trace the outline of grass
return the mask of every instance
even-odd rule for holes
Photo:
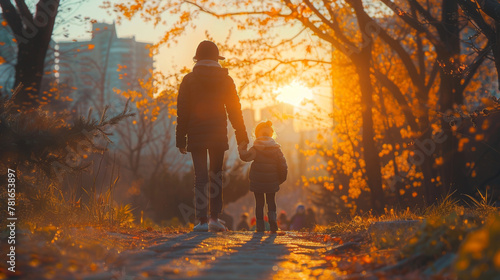
[[[19,272],[16,276],[27,279],[52,278],[75,278],[75,276],[110,269],[106,266],[116,261],[121,251],[136,249],[140,249],[153,244],[153,240],[165,233],[179,232],[182,228],[161,227],[146,219],[136,222],[131,205],[127,204],[118,204],[113,200],[114,191],[120,176],[113,162],[112,168],[104,169],[102,165],[104,154],[98,161],[97,171],[92,173],[93,178],[89,186],[75,183],[71,192],[64,194],[60,187],[50,180],[25,177],[24,181],[31,180],[37,188],[28,189],[28,193],[17,192],[16,198],[19,211],[16,214],[19,222],[17,231],[19,242],[23,246],[18,246],[16,253],[18,257]],[[2,266],[0,270],[0,279],[7,279],[7,273]],[[9,233],[2,225],[1,237],[6,238]],[[83,197],[76,197],[77,188],[83,189]],[[7,252],[6,242],[0,245],[2,252]],[[97,180],[98,176],[105,179]],[[7,195],[0,192],[0,196]]]
[[[445,278],[451,275],[463,274],[465,279],[475,279],[479,276],[492,274],[490,270],[484,268],[486,264],[491,264],[491,259],[497,259],[500,268],[500,244],[495,245],[498,239],[490,236],[500,233],[500,218],[495,218],[498,213],[487,194],[479,193],[479,199],[467,195],[469,205],[465,208],[451,193],[444,197],[440,202],[425,209],[413,211],[408,208],[403,210],[385,209],[384,214],[376,216],[369,213],[326,226],[315,226],[316,235],[305,235],[317,241],[337,245],[349,242],[360,244],[347,249],[324,254],[332,266],[338,266],[339,275],[366,273],[372,273],[383,278],[403,270],[417,278],[429,278],[423,273],[432,269]],[[68,199],[56,185],[48,184],[46,188],[40,189],[29,199],[20,193],[18,199],[25,209],[31,209],[21,218],[25,238],[19,252],[20,263],[26,266],[21,270],[25,274],[17,276],[26,278],[42,276],[48,278],[56,276],[70,278],[76,274],[82,275],[113,269],[108,265],[119,261],[120,252],[133,249],[140,249],[155,244],[156,240],[166,233],[177,233],[189,231],[189,227],[184,226],[176,219],[157,225],[152,220],[142,217],[136,220],[132,213],[132,208],[129,204],[120,205],[113,202],[113,193],[120,176],[113,167],[110,174],[100,174],[108,179],[106,184],[96,186],[97,177],[101,172],[101,157],[92,185],[85,188],[86,202],[71,195]],[[373,236],[370,232],[370,225],[377,221],[423,220],[422,224],[414,235],[406,235],[405,246],[377,246],[376,239],[392,239],[392,236]],[[483,240],[485,235],[493,246],[487,247],[474,245]],[[470,250],[481,251],[480,256],[488,256],[481,258],[470,258]],[[5,279],[7,274],[0,267],[0,279]],[[5,243],[1,245],[2,251],[6,251]],[[451,262],[450,258],[456,259],[460,261]],[[2,237],[8,233],[4,231]]]
[[[15,276],[25,279],[69,279],[80,278],[84,275],[100,272],[113,270],[112,264],[119,261],[120,253],[126,250],[143,249],[148,246],[156,244],[155,240],[167,233],[180,233],[187,228],[180,226],[176,228],[168,227],[171,224],[157,225],[149,219],[135,220],[130,204],[116,204],[113,199],[113,193],[119,178],[119,174],[115,174],[113,167],[111,174],[100,174],[105,178],[109,178],[104,185],[96,185],[97,177],[102,169],[100,163],[91,186],[85,188],[81,185],[77,185],[84,190],[84,203],[81,198],[76,199],[74,195],[65,196],[61,190],[54,184],[49,184],[44,188],[40,187],[32,192],[29,200],[24,193],[18,193],[18,205],[22,205],[21,209],[29,209],[19,217],[20,225],[18,231],[19,245],[16,252],[18,266],[16,275],[7,274],[4,266],[0,266],[0,279],[6,279],[11,276]],[[0,246],[1,252],[7,252],[7,245],[4,241]],[[9,233],[5,230],[0,233],[2,239],[7,237]]]
[[[18,231],[18,237],[22,246],[17,246],[16,252],[17,258],[17,272],[15,276],[25,279],[77,279],[89,274],[107,271],[113,271],[113,265],[119,261],[120,253],[127,250],[141,249],[157,244],[159,238],[166,233],[179,233],[179,231],[173,231],[166,229],[159,231],[152,229],[144,229],[139,227],[127,228],[116,226],[65,225],[61,226],[48,225],[35,227],[29,231]],[[4,266],[0,266],[0,279],[7,279],[7,273],[4,269]],[[7,245],[4,241],[0,246],[2,252],[7,252]]]
[[[469,204],[473,209],[480,214],[487,215],[491,214],[489,213],[493,213],[497,210],[496,208],[493,204],[493,202],[492,198],[488,196],[488,194],[487,189],[484,195],[478,190],[478,193],[480,198],[476,199],[469,195],[465,195],[473,202]]]
[[[446,215],[458,211],[463,213],[464,209],[460,204],[458,199],[454,197],[454,191],[453,193],[449,193],[445,196],[437,203],[430,206],[424,210],[424,217],[441,216]]]
[[[455,279],[457,276],[464,279],[489,279],[488,276],[500,274],[500,221],[499,210],[493,206],[487,193],[483,194],[478,192],[479,199],[469,196],[464,197],[468,200],[465,207],[453,194],[448,194],[436,204],[421,211],[414,212],[407,209],[403,211],[387,210],[380,216],[374,216],[370,214],[363,216],[356,216],[352,219],[337,223],[333,223],[325,227],[317,227],[316,232],[324,237],[317,239],[337,244],[341,244],[347,241],[360,241],[360,249],[354,252],[350,251],[327,255],[328,259],[338,260],[352,259],[360,265],[359,272],[363,271],[364,277],[371,274],[382,278],[396,275],[416,279],[435,277],[442,279]],[[381,239],[394,240],[394,234],[390,232],[383,233],[377,232],[377,236],[370,235],[370,225],[375,222],[388,221],[403,221],[405,220],[422,220],[421,225],[410,235],[407,231],[403,234],[404,242],[395,243],[391,246],[379,246]],[[359,259],[371,259],[371,262],[361,263]]]

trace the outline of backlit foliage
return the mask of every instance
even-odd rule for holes
[[[382,179],[380,188],[390,200],[383,203],[396,203],[400,205],[433,203],[450,188],[447,167],[458,161],[463,170],[470,168],[475,163],[454,159],[444,148],[439,141],[457,139],[457,152],[475,153],[477,147],[463,148],[484,141],[483,135],[473,130],[465,137],[462,129],[489,114],[493,107],[485,96],[490,96],[495,78],[494,64],[484,56],[489,50],[483,33],[477,31],[471,20],[459,10],[457,16],[463,16],[456,24],[461,30],[460,55],[448,57],[443,45],[452,44],[440,31],[440,27],[446,19],[441,17],[441,1],[381,1],[377,5],[358,0],[340,1],[281,0],[251,1],[148,1],[131,0],[121,3],[104,2],[104,7],[114,11],[121,21],[138,16],[156,26],[167,26],[167,32],[151,49],[156,54],[161,46],[173,46],[180,37],[201,26],[201,19],[208,15],[228,23],[227,38],[225,42],[217,42],[228,59],[223,64],[235,73],[243,97],[251,101],[268,98],[263,93],[272,85],[283,85],[299,77],[310,86],[321,84],[332,87],[333,113],[327,117],[323,114],[304,112],[294,117],[306,119],[314,128],[319,123],[330,122],[334,128],[323,133],[314,141],[309,141],[301,152],[315,162],[303,176],[302,184],[321,186],[322,190],[315,190],[326,208],[335,208],[332,213],[364,208],[368,211],[366,196],[376,193],[378,186],[368,184],[372,166],[380,160],[380,170],[374,170]],[[373,130],[374,145],[365,151],[367,141],[362,136],[368,129]],[[453,93],[465,97],[455,105],[446,104],[441,100],[452,99]],[[369,69],[369,78],[361,79],[360,73]],[[451,90],[440,84],[450,78]],[[470,178],[474,178],[479,170],[470,170]],[[366,162],[367,153],[375,155],[370,162]],[[374,124],[363,129],[363,123],[370,121]],[[372,118],[362,115],[368,110],[372,112]],[[211,34],[207,31],[207,38],[211,39]],[[368,83],[372,91],[365,88]]]
[[[139,79],[139,90],[122,89],[114,88],[115,93],[123,96],[131,101],[139,113],[139,118],[146,122],[154,122],[161,113],[166,114],[168,117],[175,116],[176,92],[177,92],[176,87],[180,82],[178,73],[168,77],[160,72],[154,72],[150,69],[151,75],[146,79]],[[117,72],[121,72],[120,76],[126,74],[127,65],[119,65]],[[137,124],[137,120],[134,120],[134,124]]]
[[[2,142],[0,146],[0,152],[4,169],[8,167],[31,172],[36,171],[40,176],[45,175],[50,178],[61,176],[63,172],[78,170],[84,167],[80,163],[85,156],[93,152],[102,152],[104,148],[96,144],[99,140],[110,141],[106,129],[133,115],[128,110],[127,104],[122,113],[109,118],[104,110],[99,120],[92,118],[89,113],[88,117],[81,116],[72,123],[68,123],[64,117],[50,115],[47,111],[39,110],[28,112],[21,112],[16,109],[11,98],[3,98],[0,105],[0,130]]]
[[[430,258],[439,257],[449,252],[455,252],[462,241],[471,230],[477,228],[481,223],[474,217],[467,217],[463,214],[454,212],[445,216],[431,216],[424,221],[421,227],[414,237],[411,238],[407,246],[404,250],[409,254],[416,255],[423,257]]]
[[[460,279],[493,279],[500,274],[500,243],[498,239],[500,235],[500,218],[497,214],[483,227],[469,234],[460,247],[457,259],[454,266]]]

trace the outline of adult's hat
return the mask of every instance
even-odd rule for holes
[[[208,59],[217,61],[218,60],[223,60],[226,58],[224,57],[219,55],[219,50],[216,44],[210,41],[206,40],[201,42],[198,46],[196,51],[196,55],[192,58],[194,59],[200,61],[198,60],[203,60]]]

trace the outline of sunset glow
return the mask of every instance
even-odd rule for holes
[[[278,101],[290,104],[297,107],[304,105],[304,101],[311,100],[313,99],[313,89],[309,88],[302,83],[298,81],[294,80],[293,82],[288,85],[281,87],[274,91],[277,96]]]
[[[0,279],[227,279],[241,276],[248,280],[315,279],[500,279],[500,239],[500,91],[500,52],[495,49],[500,1],[403,0],[399,1],[354,0],[227,0],[96,0],[74,1],[44,0],[0,0],[0,174],[1,234],[8,241],[0,249],[3,256]]]

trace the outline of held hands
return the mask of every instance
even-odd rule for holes
[[[238,145],[238,150],[240,154],[241,152],[242,151],[246,152],[247,150],[247,145],[250,144],[246,141],[243,142]]]
[[[238,144],[238,149],[239,155],[241,160],[248,162],[253,160],[254,159],[255,159],[256,154],[255,149],[251,148],[251,149],[247,151],[247,146],[249,143],[245,141],[246,142],[242,142],[239,146]]]

